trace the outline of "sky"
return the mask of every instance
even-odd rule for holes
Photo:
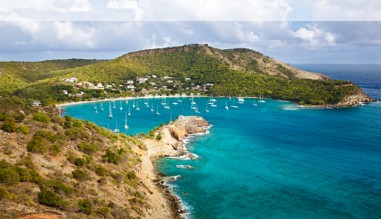
[[[381,1],[377,0],[228,0],[11,0],[0,0],[0,61],[35,61],[70,58],[110,59],[138,50],[197,43],[208,44],[213,47],[224,49],[231,48],[249,48],[282,61],[293,64],[306,63],[374,63],[381,64]]]

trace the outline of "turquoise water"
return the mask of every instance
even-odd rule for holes
[[[158,163],[159,170],[168,175],[182,175],[179,179],[172,183],[175,192],[189,209],[191,218],[381,218],[381,102],[355,108],[314,110],[310,109],[301,109],[289,102],[268,100],[264,103],[260,103],[255,99],[246,99],[245,104],[240,104],[238,109],[230,108],[227,112],[224,108],[227,100],[229,106],[233,104],[231,99],[218,99],[216,109],[208,105],[209,113],[204,111],[208,98],[195,98],[201,114],[196,114],[190,107],[190,99],[184,98],[177,106],[172,104],[176,99],[166,98],[172,109],[165,109],[160,105],[161,99],[149,100],[149,106],[152,102],[155,109],[153,113],[144,104],[145,99],[139,101],[140,111],[131,107],[131,115],[128,119],[129,129],[126,134],[147,132],[154,127],[180,115],[202,115],[213,125],[209,134],[192,137],[187,145],[190,151],[200,156],[198,160],[186,160],[164,159]],[[108,119],[108,105],[104,103],[104,112],[100,111],[98,102],[98,114],[94,113],[93,104],[88,104],[66,107],[67,114],[77,118],[90,120],[100,125],[114,129],[118,120],[118,128],[123,131],[125,113],[132,101],[128,105],[122,101],[123,110],[119,111],[119,101],[113,111],[114,119]],[[176,168],[179,163],[194,166],[193,170]],[[157,105],[162,116],[155,115]]]

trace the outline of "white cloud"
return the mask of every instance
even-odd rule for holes
[[[107,7],[113,9],[118,9],[116,10],[125,9],[130,9],[135,13],[135,17],[134,20],[142,20],[143,18],[143,10],[139,5],[137,1],[138,0],[109,0],[106,6]]]
[[[325,31],[315,26],[310,26],[308,27],[302,27],[292,33],[295,37],[300,39],[303,40],[304,44],[307,48],[314,49],[326,46],[333,46],[337,43],[335,43],[335,38],[334,34]]]
[[[76,46],[92,48],[94,45],[93,41],[94,35],[95,30],[92,27],[88,26],[81,26],[83,25],[76,26],[71,22],[54,22],[53,25],[55,29],[56,36],[59,41],[67,44],[71,47],[76,47]]]

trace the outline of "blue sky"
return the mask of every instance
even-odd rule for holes
[[[343,0],[207,0],[43,0],[0,0],[0,61],[32,61],[67,58],[86,58],[111,59],[126,53],[143,49],[156,48],[194,43],[207,43],[211,46],[219,48],[232,48],[241,47],[250,48],[285,62],[294,63],[381,63],[381,4],[380,0],[346,0],[344,5]]]

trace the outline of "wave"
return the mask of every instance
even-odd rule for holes
[[[190,165],[176,165],[176,168],[183,169],[189,169],[187,170],[195,169]]]
[[[288,105],[286,106],[279,107],[283,110],[290,111],[300,110],[299,109],[301,108],[298,106],[292,105]]]

